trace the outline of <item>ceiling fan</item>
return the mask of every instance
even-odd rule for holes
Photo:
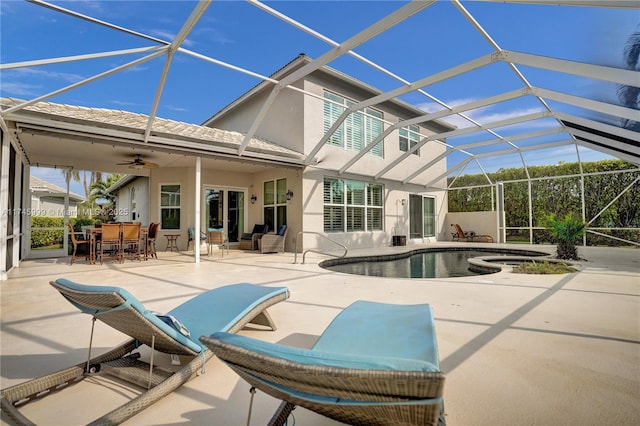
[[[145,168],[150,169],[158,167],[158,164],[150,162],[143,160],[141,154],[136,154],[135,158],[131,161],[121,163],[117,163],[117,165],[126,165],[132,169],[140,169]]]

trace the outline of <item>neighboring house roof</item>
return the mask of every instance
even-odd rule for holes
[[[64,198],[66,193],[66,189],[46,181],[40,178],[34,176],[30,176],[30,189],[32,193],[40,197],[44,196],[55,197],[59,197]],[[85,198],[78,194],[69,191],[69,197],[70,201],[84,202]]]
[[[96,131],[101,130],[126,133],[127,137],[136,136],[140,141],[144,140],[149,119],[147,115],[118,110],[78,106],[45,102],[36,102],[8,115],[4,119],[26,122],[32,117],[34,122],[43,119],[55,120],[59,126],[66,122],[70,125],[85,124],[93,125]],[[155,117],[148,141],[160,140],[164,149],[182,149],[201,150],[201,152],[227,154],[236,153],[246,136],[238,132],[218,129]],[[257,137],[252,137],[243,153],[244,158],[262,159],[271,157],[285,163],[301,165],[305,159],[303,154]],[[0,105],[4,109],[19,105],[26,101],[12,98],[0,98]]]
[[[384,92],[351,76],[326,65],[324,66],[313,72],[315,73],[322,72],[334,78],[371,93],[371,98]],[[262,81],[212,116],[202,124],[206,126],[232,110],[249,98],[258,92],[270,86],[273,87],[273,83],[269,81]],[[270,76],[273,79],[277,80],[311,62],[313,60],[303,53],[302,53]],[[418,116],[425,115],[426,111],[420,109],[398,99],[392,99],[382,103],[388,103],[393,104],[400,108],[405,110],[409,115]],[[439,120],[432,120],[427,123],[426,126],[436,131],[442,132],[455,129],[456,127]],[[413,118],[410,116],[401,118]]]
[[[134,181],[139,178],[142,179],[148,179],[148,178],[144,176],[130,175],[125,175],[120,179],[108,188],[106,189],[106,193],[112,193],[116,192],[126,185]]]

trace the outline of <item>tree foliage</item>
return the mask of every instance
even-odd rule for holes
[[[588,174],[584,177],[585,217],[591,228],[640,228],[640,184],[636,184],[614,201],[640,175],[639,171],[616,173],[610,172],[638,169],[629,163],[619,160],[604,160],[596,162],[582,162],[583,173]],[[532,219],[532,227],[544,227],[544,220],[550,213],[562,218],[570,213],[582,217],[580,167],[579,163],[563,163],[563,164],[544,166],[532,166],[527,169],[532,178],[558,177],[531,181]],[[504,182],[506,227],[529,227],[528,184],[525,170],[521,168],[510,168],[487,174],[492,183]],[[496,209],[492,204],[492,195],[495,185],[489,186],[450,190],[448,196],[449,212],[491,211]],[[455,187],[462,188],[489,184],[484,174],[459,176],[455,181]],[[640,233],[632,231],[613,231],[608,233],[624,239],[637,241]],[[537,229],[534,233],[534,243],[551,242],[549,232]],[[588,235],[589,244],[611,243],[607,238]],[[596,172],[605,172],[601,174],[588,175]]]
[[[559,259],[572,260],[578,260],[578,254],[576,245],[584,235],[586,224],[577,216],[573,214],[567,214],[561,219],[554,214],[549,214],[544,219],[544,226],[548,228],[552,236],[556,240],[557,246],[557,256]]]

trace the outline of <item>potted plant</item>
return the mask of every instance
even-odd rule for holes
[[[586,224],[579,218],[572,214],[568,214],[562,219],[557,218],[555,214],[549,214],[544,220],[544,226],[549,230],[551,234],[557,241],[557,258],[571,260],[579,260],[576,245],[580,238],[584,236],[586,228]]]

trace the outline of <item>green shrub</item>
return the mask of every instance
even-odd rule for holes
[[[576,269],[567,265],[568,264],[563,263],[547,262],[549,261],[537,262],[534,261],[530,262],[525,262],[512,268],[512,272],[516,273],[533,274],[558,274],[571,273],[576,271]]]
[[[63,230],[59,229],[37,229],[40,228],[63,228],[64,224],[64,218],[54,217],[31,217],[31,247],[35,249],[43,247],[47,247],[55,245],[62,244],[63,236]]]
[[[585,235],[586,225],[581,219],[574,215],[568,214],[562,219],[558,219],[555,214],[549,214],[544,220],[544,225],[548,228],[551,235],[557,242],[557,257],[560,259],[578,260],[577,248],[576,245],[580,239]]]

